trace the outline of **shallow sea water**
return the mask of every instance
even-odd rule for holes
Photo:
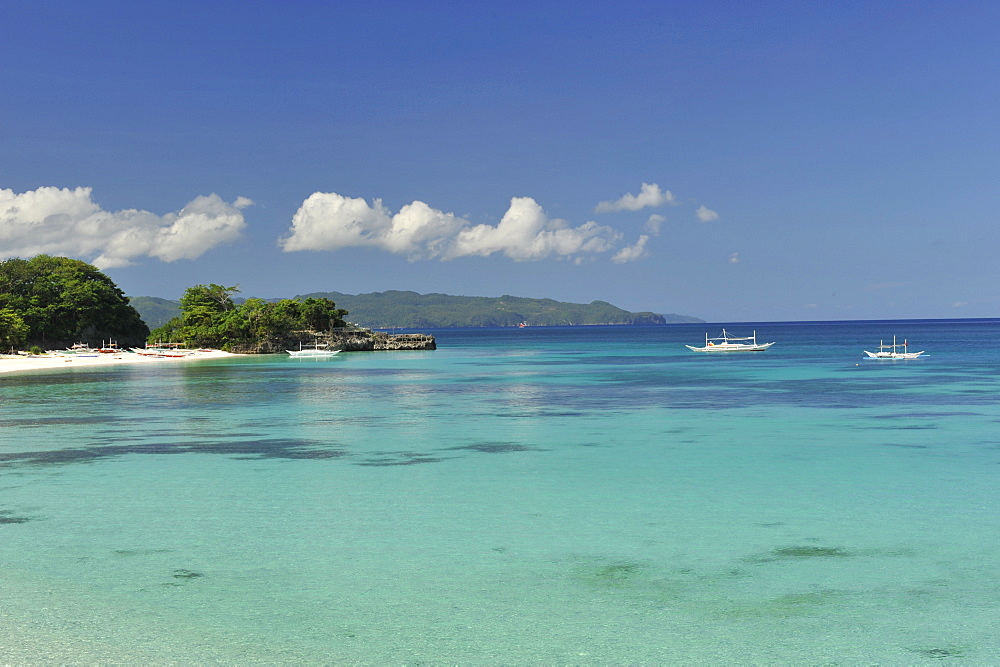
[[[322,362],[273,356],[0,375],[0,661],[470,663],[779,662],[928,664],[1000,661],[1000,386],[999,321],[731,325],[778,344],[763,354],[715,356],[691,353],[682,344],[702,344],[706,325],[435,331],[440,349],[430,352],[346,353]],[[863,361],[861,351],[895,335],[907,337],[930,355],[915,361]]]

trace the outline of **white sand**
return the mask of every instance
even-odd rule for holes
[[[175,363],[193,360],[233,356],[237,355],[219,350],[197,351],[183,357],[169,357],[163,358],[140,355],[132,352],[101,354],[94,356],[49,353],[41,355],[0,355],[0,373],[94,366],[102,366],[114,364],[153,363]]]

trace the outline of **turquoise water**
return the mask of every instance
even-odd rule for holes
[[[0,661],[477,663],[774,662],[928,664],[1000,661],[1000,353],[1000,321],[731,325],[731,334],[755,327],[760,341],[778,341],[764,354],[703,355],[682,346],[703,342],[706,325],[436,331],[438,351],[343,354],[323,361],[267,356],[0,375]],[[862,351],[896,334],[929,355],[916,361],[862,361]]]

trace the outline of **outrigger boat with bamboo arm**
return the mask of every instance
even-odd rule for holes
[[[908,343],[905,338],[903,343],[897,344],[895,335],[892,344],[885,344],[881,341],[877,352],[864,351],[868,358],[877,359],[915,359],[924,354],[924,351],[912,352],[908,352]],[[897,348],[902,348],[903,352],[896,352]]]
[[[340,353],[341,349],[330,349],[328,343],[317,343],[304,347],[301,342],[299,350],[285,350],[292,358],[302,358],[315,359],[332,357]]]
[[[754,331],[752,336],[748,337],[736,337],[729,335],[725,329],[723,329],[720,337],[710,338],[706,332],[706,339],[704,347],[698,347],[686,345],[690,350],[698,352],[756,352],[766,350],[774,344],[773,342],[759,344],[756,340],[756,332]]]

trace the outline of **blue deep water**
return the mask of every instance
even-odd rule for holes
[[[764,353],[705,355],[684,348],[718,334],[721,325],[439,330],[437,351],[346,353],[323,361],[276,355],[0,374],[0,662],[461,663],[706,663],[923,664],[1000,662],[1000,320],[726,324],[730,332],[777,343]],[[863,360],[862,352],[895,335],[928,354],[914,361]]]

